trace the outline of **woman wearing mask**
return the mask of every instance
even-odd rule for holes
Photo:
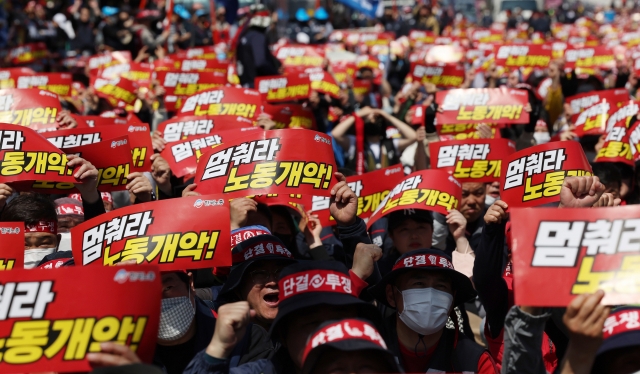
[[[498,373],[494,361],[488,352],[456,329],[445,329],[446,321],[455,307],[476,296],[470,279],[455,270],[450,257],[443,252],[435,249],[419,249],[404,254],[396,261],[393,270],[370,290],[377,301],[397,311],[386,320],[388,335],[387,347],[399,357],[405,372],[453,372]]]

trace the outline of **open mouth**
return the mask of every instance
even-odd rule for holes
[[[268,294],[263,296],[263,299],[267,305],[272,306],[277,306],[279,301],[278,293],[271,293],[273,294]]]
[[[415,249],[419,249],[423,246],[420,243],[414,242],[410,244],[410,247]]]

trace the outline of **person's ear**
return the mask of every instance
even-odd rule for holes
[[[395,293],[392,285],[386,285],[386,290],[385,288],[386,294],[386,296],[388,304],[397,309],[397,307],[395,299]]]

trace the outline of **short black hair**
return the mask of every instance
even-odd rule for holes
[[[621,186],[622,176],[618,168],[611,164],[613,163],[603,162],[597,162],[592,165],[593,174],[599,178],[601,183],[608,186],[616,183]]]
[[[7,204],[0,217],[0,221],[7,222],[23,222],[26,224],[36,224],[42,220],[57,222],[57,216],[54,204],[46,195],[36,194],[22,194],[12,200]]]
[[[628,180],[633,180],[635,175],[634,167],[625,163],[621,162],[613,162],[612,165],[614,167],[618,170],[621,176],[621,180],[630,179]]]
[[[257,212],[265,216],[269,222],[270,226],[273,226],[273,219],[269,206],[263,203],[258,203],[257,206]]]

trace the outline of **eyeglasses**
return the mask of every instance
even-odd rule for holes
[[[267,283],[272,280],[276,282],[282,269],[281,268],[274,271],[270,272],[266,270],[256,270],[250,273],[251,278],[254,284],[263,285]]]

